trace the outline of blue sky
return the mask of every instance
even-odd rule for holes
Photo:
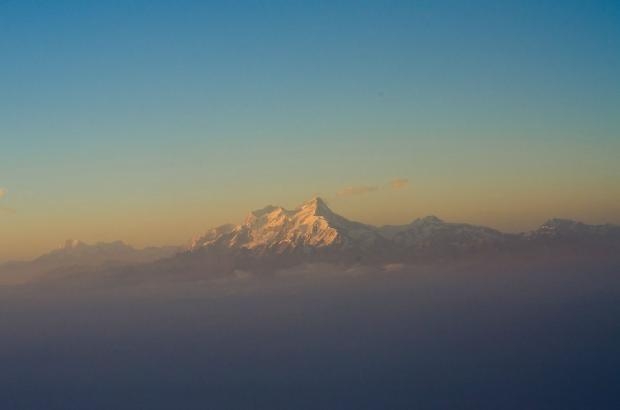
[[[483,2],[439,1],[314,2],[82,1],[2,1],[0,9],[0,186],[5,192],[0,205],[15,212],[0,212],[7,257],[33,248],[42,249],[69,236],[89,240],[126,239],[137,244],[175,242],[210,225],[235,220],[248,210],[271,202],[291,206],[319,192],[340,212],[373,223],[404,222],[427,213],[515,230],[530,228],[548,216],[574,217],[591,222],[620,222],[620,79],[620,3],[612,1]],[[409,180],[409,186],[396,192],[383,188],[351,197],[337,196],[345,187],[384,186],[396,178]],[[47,233],[33,238],[42,225]]]

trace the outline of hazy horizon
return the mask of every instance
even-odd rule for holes
[[[12,261],[21,261],[29,260],[40,255],[62,247],[69,241],[76,241],[83,242],[87,244],[108,243],[119,241],[138,249],[147,248],[153,246],[179,246],[184,247],[188,245],[192,239],[202,235],[209,230],[218,226],[230,223],[234,225],[242,224],[245,218],[254,211],[264,208],[266,206],[281,206],[278,204],[270,203],[247,212],[235,221],[229,221],[199,229],[191,235],[176,243],[170,243],[148,242],[139,244],[133,243],[122,238],[114,238],[106,240],[93,239],[89,241],[82,238],[68,238],[60,239],[52,246],[48,248],[43,248],[39,250],[31,249],[22,257],[15,257],[3,259],[0,252],[0,263]],[[471,223],[467,221],[446,220],[438,215],[432,214],[422,215],[406,221],[381,224],[373,224],[365,221],[348,218],[347,215],[339,214],[352,221],[365,223],[369,225],[379,227],[387,225],[406,225],[417,219],[432,216],[438,217],[446,222],[453,223]],[[551,217],[546,219],[526,230],[503,230],[493,226],[487,225],[479,225],[499,230],[506,233],[522,233],[532,231],[539,227],[545,222],[556,217]],[[338,214],[337,210],[333,208],[331,202],[322,197],[319,198],[324,199],[329,207]],[[291,207],[282,207],[288,210],[295,210],[300,204],[295,206]],[[588,224],[596,225],[588,221],[576,220],[578,222],[582,222]],[[609,222],[603,222],[599,224],[605,224]],[[313,197],[320,197],[316,195]]]
[[[446,220],[485,225],[505,231],[526,231],[555,216],[593,223],[620,223],[620,97],[620,28],[617,2],[510,3],[463,2],[323,3],[241,3],[139,1],[123,4],[73,2],[38,3],[9,1],[0,4],[3,62],[0,68],[0,109],[0,261],[37,255],[70,237],[90,242],[120,240],[139,246],[181,243],[211,226],[240,220],[249,211],[271,203],[291,208],[316,193],[326,198],[335,211],[351,219],[375,225],[403,223],[432,213]]]

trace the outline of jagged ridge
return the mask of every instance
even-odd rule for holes
[[[302,204],[294,210],[287,210],[281,207],[271,206],[250,213],[242,224],[236,226],[224,225],[210,230],[203,236],[194,240],[189,250],[213,247],[225,247],[252,250],[259,252],[273,251],[279,253],[326,248],[334,248],[347,249],[355,248],[366,249],[384,239],[375,228],[361,223],[351,221],[331,211],[322,198],[317,197]]]
[[[586,225],[578,222],[555,219],[548,221],[535,231],[522,234],[508,234],[486,227],[467,224],[445,222],[434,216],[427,216],[405,225],[376,227],[349,220],[333,212],[322,199],[318,197],[304,203],[293,211],[272,205],[250,213],[243,223],[237,226],[225,225],[211,230],[193,242],[189,249],[190,252],[207,252],[216,250],[243,251],[243,255],[266,256],[271,255],[331,253],[339,252],[344,256],[368,259],[408,260],[428,256],[451,256],[501,250],[521,250],[552,239],[557,242],[574,243],[577,239],[593,244],[608,243],[615,247],[620,240],[620,228],[612,225]]]
[[[0,274],[18,277],[55,271],[65,272],[114,266],[111,271],[117,271],[117,267],[124,266],[120,271],[129,276],[138,274],[146,276],[161,274],[188,273],[199,275],[223,275],[239,269],[268,271],[305,262],[326,262],[342,264],[373,264],[406,263],[472,256],[494,257],[503,255],[516,256],[520,258],[541,257],[564,258],[568,255],[586,255],[590,257],[620,255],[620,227],[613,225],[589,225],[569,220],[551,219],[534,231],[520,234],[507,234],[487,227],[446,222],[434,216],[417,219],[409,224],[377,227],[349,220],[333,212],[321,198],[316,197],[291,210],[271,205],[250,213],[240,225],[221,225],[193,240],[190,246],[184,250],[173,247],[137,250],[119,241],[89,245],[79,241],[67,241],[64,246],[29,262],[8,263],[0,266]]]

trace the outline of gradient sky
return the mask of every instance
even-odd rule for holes
[[[0,1],[0,260],[31,257],[74,237],[92,242],[121,239],[138,246],[179,243],[215,224],[239,221],[247,211],[272,203],[291,207],[316,194],[324,196],[336,212],[371,224],[404,223],[429,213],[450,220],[484,224],[510,231],[531,229],[550,217],[569,217],[591,223],[620,222],[620,3],[616,1],[401,1],[262,1],[240,2],[176,1],[4,1]]]

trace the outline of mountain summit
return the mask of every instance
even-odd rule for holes
[[[301,204],[297,209],[302,210],[306,212],[311,213],[316,216],[329,217],[335,215],[325,202],[321,197],[317,196]]]
[[[192,251],[210,248],[220,248],[243,249],[261,253],[269,252],[280,253],[310,252],[330,248],[350,249],[356,247],[364,248],[383,239],[373,227],[352,221],[334,213],[320,196],[303,203],[293,211],[271,205],[250,213],[242,224],[236,226],[224,225],[211,230],[201,237],[195,239],[190,247]]]

